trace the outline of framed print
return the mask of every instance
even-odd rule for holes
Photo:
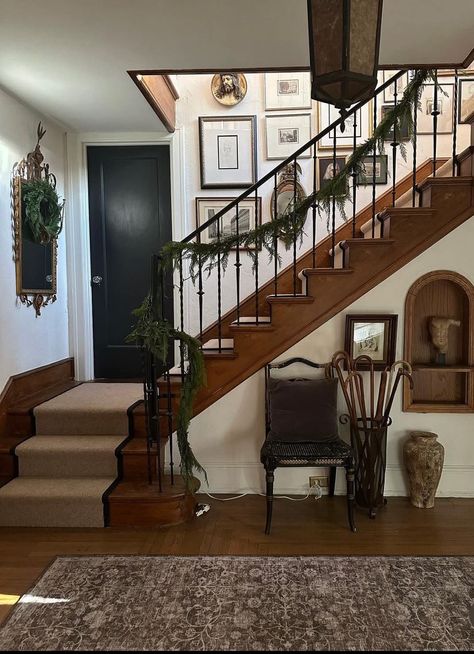
[[[362,163],[363,167],[357,178],[357,185],[369,185],[373,183],[378,184],[387,184],[388,155],[376,155],[375,160],[375,177],[374,174],[374,157],[370,155],[363,159]]]
[[[257,197],[257,203],[254,197],[240,201],[238,205],[238,218],[237,215],[237,207],[234,207],[225,213],[219,220],[213,223],[201,233],[201,243],[210,243],[217,240],[218,236],[223,237],[237,234],[237,229],[241,233],[254,229],[256,226],[261,224],[261,198]],[[196,198],[196,219],[197,227],[199,227],[212,218],[220,211],[236,198],[229,197],[214,197],[212,198]]]
[[[290,72],[281,72],[277,73],[265,73],[265,110],[269,111],[287,109],[311,109],[312,104],[311,95],[311,81],[309,72],[302,72],[298,73]]]
[[[200,166],[201,174],[201,188],[248,188],[257,180],[256,116],[228,116],[216,118],[212,117],[199,117],[199,124]]]
[[[390,366],[395,362],[397,325],[398,316],[391,314],[371,315],[373,314],[364,315],[346,314],[345,351],[354,359],[362,355],[370,356],[376,370],[383,370],[386,366]],[[370,369],[368,362],[359,364],[357,369],[364,370]]]
[[[334,166],[333,157],[318,157],[318,189],[323,189],[327,184],[344,166],[346,161],[346,157],[340,156],[336,158]]]
[[[266,135],[267,159],[285,159],[291,155],[311,139],[311,113],[304,114],[290,114],[266,116]],[[311,155],[311,147],[304,153],[299,158],[309,158]]]
[[[397,100],[399,101],[409,81],[408,70],[396,81],[397,89]],[[393,103],[395,99],[394,94],[394,85],[390,84],[383,92],[383,101],[386,103]],[[390,78],[397,74],[397,73],[401,71],[393,70],[383,70],[383,83],[387,82]]]
[[[356,112],[356,143],[359,144],[369,138],[372,132],[372,100]],[[318,124],[318,134],[340,118],[339,110],[333,106],[326,103],[318,102],[317,108]],[[340,127],[336,128],[336,149],[352,150],[354,141],[354,115],[351,115],[346,118],[344,132],[340,131]],[[321,150],[333,149],[333,131],[323,137],[318,142],[318,149]]]
[[[474,78],[466,78],[458,80],[458,123],[464,124],[467,118],[474,112]]]
[[[437,109],[439,112],[437,119],[437,134],[448,134],[453,132],[453,84],[439,84],[440,89],[437,94]],[[431,113],[434,109],[434,84],[426,84],[422,91],[420,99],[420,107],[417,113],[417,134],[433,134],[433,117]]]
[[[402,141],[407,140],[410,138],[408,125],[406,121],[399,121],[396,132],[397,141],[402,140]],[[393,105],[383,105],[381,108],[381,114],[380,119],[383,119],[387,111],[391,111],[393,109]],[[386,140],[390,141],[394,141],[394,130],[392,129],[389,133]]]

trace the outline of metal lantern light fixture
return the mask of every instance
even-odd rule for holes
[[[312,90],[311,95],[313,99],[329,103],[344,111],[354,103],[371,97],[377,85],[377,73],[383,0],[308,0],[308,15]]]

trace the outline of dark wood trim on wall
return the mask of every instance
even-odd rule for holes
[[[176,127],[176,100],[180,97],[168,74],[154,73],[150,73],[138,71],[128,71],[128,73],[153,110],[164,125],[168,132],[173,133]]]

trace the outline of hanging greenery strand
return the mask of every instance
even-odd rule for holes
[[[188,440],[188,430],[191,419],[194,400],[197,392],[205,383],[205,366],[200,341],[180,330],[175,330],[167,320],[154,317],[152,295],[146,297],[141,306],[132,313],[138,318],[134,329],[127,337],[126,341],[136,343],[150,352],[159,361],[166,365],[170,346],[175,340],[183,344],[183,357],[188,362],[188,366],[181,389],[179,407],[176,423],[178,447],[181,459],[181,472],[188,486],[192,486],[193,470],[201,471],[207,480],[207,474],[195,457]]]
[[[169,242],[161,250],[161,268],[177,269],[183,259],[188,261],[191,278],[195,281],[200,269],[209,274],[218,261],[225,271],[231,251],[238,247],[246,250],[255,259],[254,249],[257,244],[267,251],[271,259],[279,256],[274,247],[277,237],[288,250],[296,240],[302,241],[307,211],[315,205],[319,212],[329,216],[334,198],[341,215],[345,217],[344,204],[351,201],[349,183],[353,173],[357,175],[363,171],[364,158],[376,151],[383,152],[385,140],[393,140],[399,126],[404,126],[413,141],[413,109],[420,107],[420,98],[424,85],[431,80],[435,80],[434,73],[428,70],[416,71],[406,88],[400,102],[387,111],[369,139],[355,149],[344,166],[323,188],[316,191],[273,220],[262,224],[252,230],[224,237],[210,243],[188,242]],[[188,362],[188,368],[182,386],[178,413],[176,421],[182,473],[189,484],[194,469],[206,474],[195,457],[188,441],[188,432],[195,397],[199,389],[205,382],[205,365],[199,341],[186,333],[175,329],[165,320],[154,318],[152,298],[148,296],[140,308],[135,311],[138,321],[128,340],[137,342],[152,353],[160,361],[166,364],[168,351],[171,343],[177,340],[183,345],[184,357]],[[405,147],[400,143],[401,154],[405,156]]]

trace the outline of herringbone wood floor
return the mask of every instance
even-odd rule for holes
[[[211,505],[209,512],[187,524],[160,529],[54,529],[0,528],[0,620],[6,616],[11,607],[8,603],[15,600],[4,596],[16,596],[26,592],[54,558],[59,555],[113,554],[128,555],[261,555],[311,556],[320,555],[474,555],[474,499],[437,499],[435,509],[423,510],[412,507],[406,498],[391,498],[374,521],[359,509],[356,514],[358,531],[355,535],[347,527],[344,497],[324,498],[317,502],[313,499],[298,503],[282,500],[275,501],[271,536],[264,536],[265,498],[251,495],[232,502],[219,502],[200,495],[198,499]]]

